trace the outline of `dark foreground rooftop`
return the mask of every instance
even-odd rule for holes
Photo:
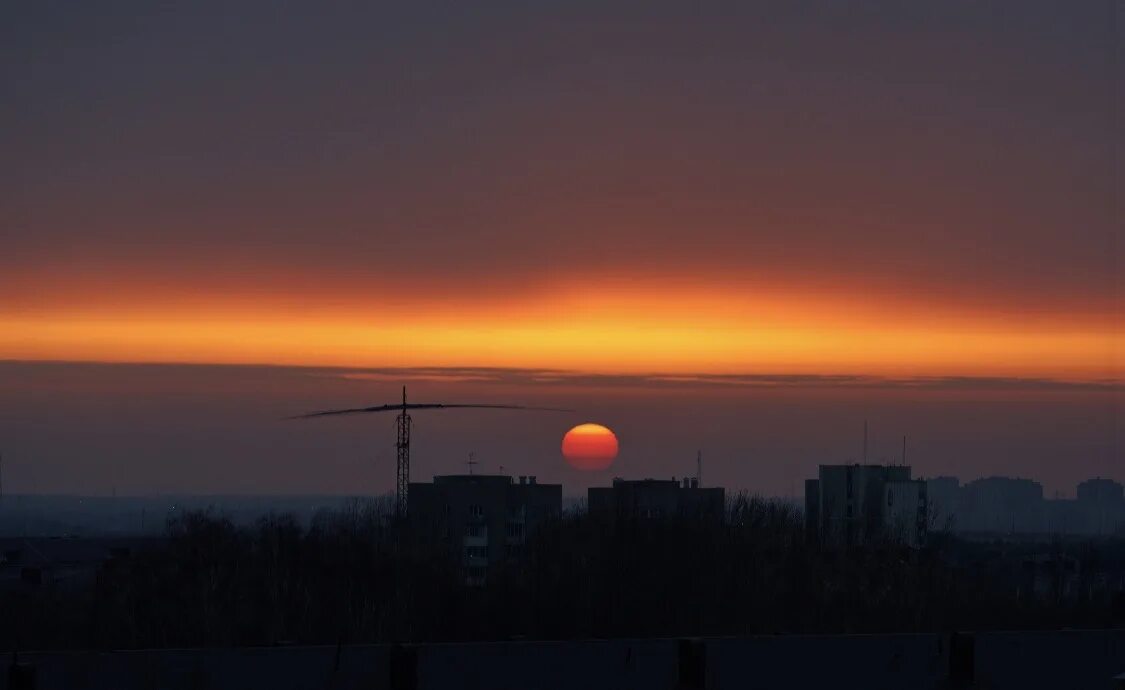
[[[176,650],[96,651],[24,653],[4,660],[5,673],[0,674],[0,690],[27,688],[54,690],[178,688],[217,690],[253,688],[302,688],[424,690],[451,687],[496,690],[650,689],[793,688],[935,689],[940,688],[1030,688],[1117,689],[1114,678],[1125,671],[1125,629],[1114,630],[878,635],[789,635],[728,638],[525,641],[406,645],[362,645]]]

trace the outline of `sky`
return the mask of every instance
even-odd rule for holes
[[[919,472],[1033,475],[1060,492],[1094,473],[1124,479],[1119,413],[1122,394],[1122,34],[1119,2],[1089,2],[623,3],[290,3],[14,2],[0,14],[0,445],[8,491],[382,492],[392,488],[390,418],[277,426],[280,414],[393,400],[404,382],[421,397],[573,406],[566,419],[469,412],[419,421],[419,472],[463,471],[468,451],[580,488],[607,478],[573,473],[560,463],[558,444],[569,423],[600,421],[617,430],[623,454],[609,474],[666,476],[694,471],[695,449],[706,449],[708,475],[732,486],[783,494],[822,463],[854,459],[867,418],[884,455],[896,456],[904,434]]]

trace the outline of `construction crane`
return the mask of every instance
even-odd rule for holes
[[[320,411],[296,416],[288,419],[305,419],[332,416],[399,411],[396,421],[397,432],[396,449],[397,453],[396,474],[396,512],[400,517],[406,514],[410,475],[410,440],[412,420],[408,410],[442,409],[462,409],[466,408],[566,412],[572,411],[567,409],[503,404],[463,403],[407,403],[406,386],[402,386],[402,404],[397,403],[360,408]]]

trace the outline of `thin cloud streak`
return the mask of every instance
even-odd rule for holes
[[[848,388],[970,390],[1044,390],[1111,391],[1125,390],[1125,381],[1113,379],[1077,380],[1025,377],[924,376],[920,377],[896,377],[845,375],[767,374],[625,374],[604,374],[545,369],[468,367],[464,368],[397,368],[354,371],[318,370],[318,374],[360,381],[415,381],[520,384],[639,388],[752,387],[756,388],[785,387]]]
[[[232,371],[266,371],[293,376],[325,378],[354,382],[519,385],[606,388],[694,389],[701,388],[803,388],[957,390],[991,390],[1125,392],[1125,378],[1100,378],[1087,380],[1040,377],[944,376],[894,377],[888,376],[835,374],[767,374],[745,373],[717,374],[673,374],[658,372],[642,374],[608,374],[560,369],[503,367],[314,367],[260,364],[216,364],[139,362],[135,363],[46,360],[0,359],[0,371],[14,372],[21,369],[56,370],[60,373],[88,370],[121,370],[161,372],[203,370],[215,372]]]

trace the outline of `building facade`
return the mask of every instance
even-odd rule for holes
[[[410,483],[407,514],[412,530],[421,542],[447,548],[463,569],[467,584],[484,585],[490,569],[498,564],[521,556],[525,542],[529,535],[546,521],[557,519],[561,512],[562,488],[560,484],[539,484],[534,477],[519,477],[518,482],[512,477],[500,475],[452,475],[434,477],[433,483]]]
[[[928,521],[928,502],[925,481],[911,479],[911,467],[861,464],[819,466],[817,480],[807,480],[805,490],[805,516],[809,533],[822,543],[833,546],[858,546],[874,541],[889,540],[915,546],[924,543]]]
[[[1099,504],[1116,505],[1125,500],[1125,487],[1120,483],[1110,479],[1098,477],[1081,482],[1076,488],[1077,501],[1089,504]]]
[[[1105,478],[1094,478],[1078,483],[1075,498],[1046,498],[1042,485],[1033,480],[1015,477],[992,476],[974,480],[961,485],[955,477],[938,477],[927,481],[932,530],[946,530],[983,535],[1068,535],[1109,536],[1125,530],[1125,489],[1120,482]]]
[[[702,519],[722,521],[725,515],[725,491],[721,488],[704,488],[699,486],[697,480],[686,478],[682,481],[653,479],[631,480],[615,478],[611,487],[593,487],[588,489],[588,509],[590,514],[615,521],[622,520],[683,518]]]
[[[927,536],[929,527],[929,506],[927,482],[923,480],[911,480],[889,480],[884,487],[884,494],[882,527],[884,536],[893,542],[916,548],[923,545]]]
[[[1077,485],[1076,500],[1081,529],[1084,533],[1099,535],[1109,535],[1125,528],[1125,488],[1121,483],[1101,477],[1087,480]]]
[[[926,480],[929,511],[929,527],[930,531],[951,532],[957,528],[956,518],[960,510],[960,504],[961,486],[958,478],[950,476],[940,476]]]
[[[957,518],[958,531],[967,532],[1010,533],[1028,533],[1045,532],[1049,530],[1046,518],[1043,489],[1041,484],[1030,479],[993,476],[974,480],[964,484],[961,493],[960,512]]]

